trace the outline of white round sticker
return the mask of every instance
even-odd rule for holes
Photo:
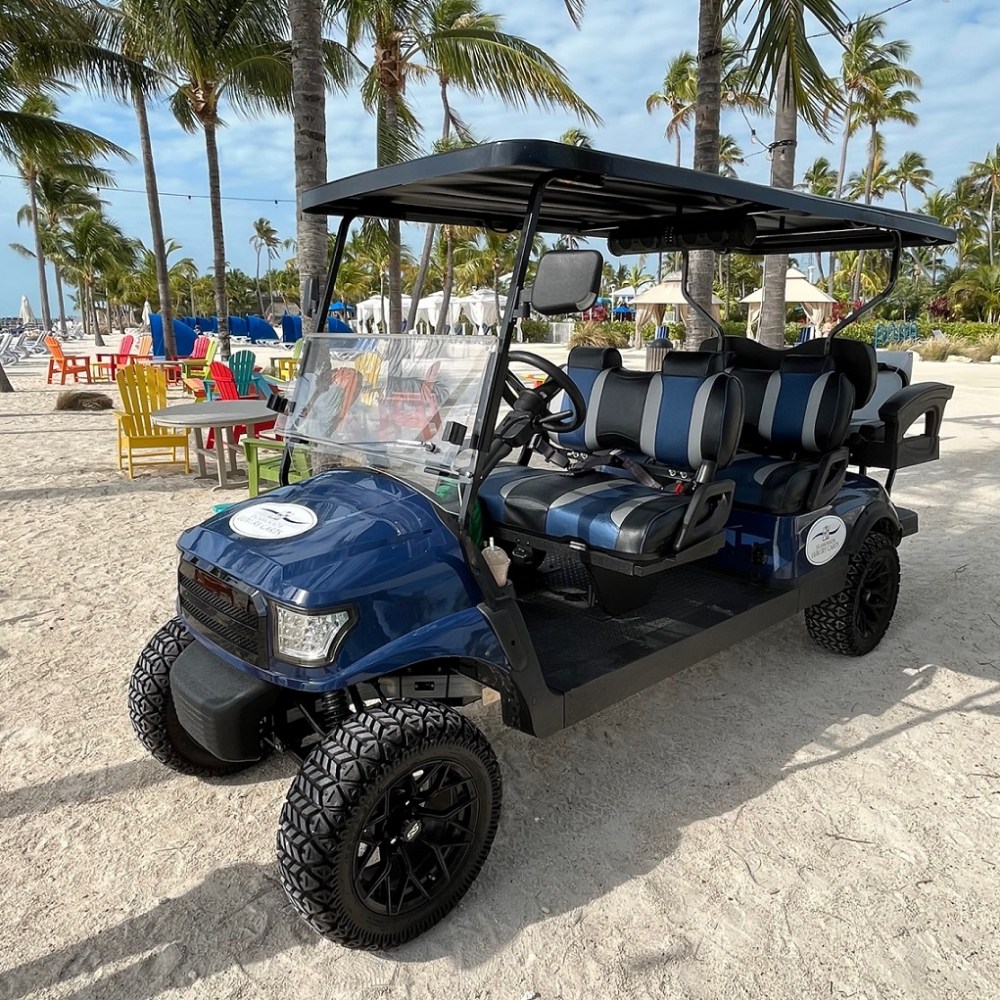
[[[830,561],[841,549],[845,545],[847,533],[845,523],[841,518],[834,516],[824,516],[815,521],[810,528],[807,537],[805,547],[805,554],[808,561],[814,565],[822,565]]]
[[[229,520],[229,528],[243,537],[269,540],[284,539],[300,535],[314,527],[318,522],[316,515],[310,508],[297,504],[270,502],[263,502],[242,509],[231,516]]]

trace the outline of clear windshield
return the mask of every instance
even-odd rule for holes
[[[459,483],[470,480],[476,457],[470,443],[498,340],[491,336],[386,335],[363,337],[341,334],[310,334],[304,347],[299,375],[292,390],[292,406],[284,421],[283,433],[293,446],[293,469],[301,476],[340,467],[361,467],[381,470],[423,491],[451,509],[457,508]]]

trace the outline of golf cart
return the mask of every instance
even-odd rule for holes
[[[501,770],[484,736],[458,708],[496,691],[505,724],[540,738],[570,725],[802,611],[812,639],[837,654],[864,655],[884,638],[898,599],[900,541],[917,530],[917,514],[897,507],[867,469],[896,470],[938,458],[941,417],[952,388],[938,383],[909,385],[897,370],[879,366],[872,346],[839,335],[891,291],[903,248],[948,245],[954,233],[923,217],[813,197],[590,150],[534,140],[499,142],[376,170],[327,184],[303,197],[306,211],[342,217],[319,317],[327,316],[350,223],[364,216],[522,233],[498,336],[308,334],[296,386],[283,412],[281,487],[209,518],[180,537],[177,613],[145,645],[131,678],[130,715],[139,738],[156,759],[182,773],[214,777],[242,770],[279,749],[301,761],[280,817],[276,852],[282,881],[294,907],[316,931],[351,947],[384,948],[415,938],[453,909],[485,863],[500,817]],[[687,254],[698,249],[756,254],[852,250],[890,252],[890,287],[823,338],[780,351],[725,333],[687,292]],[[573,348],[564,366],[512,346],[518,318],[533,310],[552,317],[589,309],[598,297],[603,257],[594,249],[551,251],[531,262],[538,232],[573,234],[618,254],[680,252],[687,300],[718,333],[695,351],[669,351],[656,372],[627,366],[613,348]]]

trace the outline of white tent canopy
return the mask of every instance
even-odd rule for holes
[[[834,299],[807,279],[803,272],[793,267],[789,267],[786,273],[785,290],[785,302],[802,305],[811,324],[818,330],[831,314]],[[749,306],[747,330],[749,334],[755,329],[759,321],[764,296],[763,288],[759,288],[739,301]]]
[[[681,292],[682,277],[679,271],[666,275],[662,282],[640,292],[634,299],[637,312],[636,321],[639,326],[651,319],[657,322],[661,322],[668,306],[675,307],[682,321],[686,323],[690,309]],[[720,307],[723,300],[713,294],[712,314],[717,318],[721,317]]]
[[[356,309],[356,318],[359,330],[369,318],[376,324],[381,322],[384,313],[386,324],[388,325],[390,310],[388,297],[373,296],[357,304]],[[402,295],[402,309],[405,317],[410,305],[410,296]]]
[[[495,326],[499,321],[500,316],[497,310],[497,297],[492,289],[476,289],[468,295],[459,297],[457,301],[460,306],[461,310],[476,327]],[[505,309],[507,298],[503,295],[499,295],[499,306],[501,310]]]
[[[635,286],[626,286],[611,292],[612,303],[617,303],[619,300],[628,302],[634,300],[638,294],[640,294],[651,287],[649,283],[641,285],[637,290]]]
[[[441,308],[443,304],[444,295],[443,291],[438,291],[419,300],[416,315],[416,323],[426,322],[438,332],[444,332],[438,329],[439,322],[453,328],[458,321],[462,307],[454,295],[450,298],[447,317],[441,320]]]

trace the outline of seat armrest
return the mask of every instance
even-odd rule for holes
[[[935,436],[939,434],[945,405],[953,397],[954,387],[941,383],[916,383],[899,390],[879,408],[879,417],[886,424],[887,439],[901,439],[908,428],[922,416],[927,417],[926,434]]]
[[[736,483],[732,480],[719,480],[698,486],[692,495],[681,526],[674,543],[674,551],[678,553],[684,549],[722,531],[728,519],[733,503]]]

